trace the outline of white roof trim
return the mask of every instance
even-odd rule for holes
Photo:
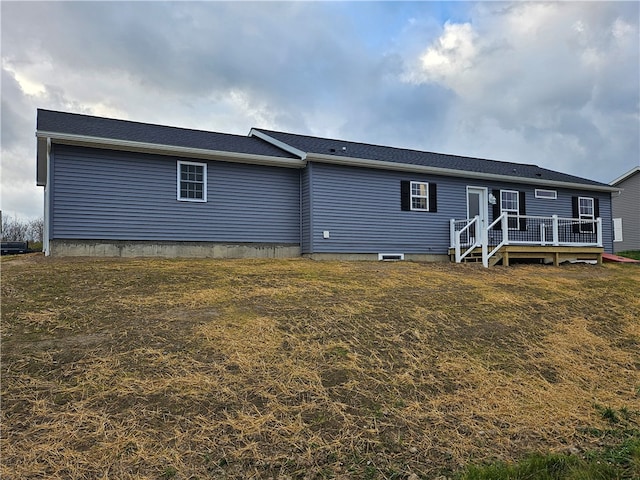
[[[492,180],[506,181],[515,183],[562,187],[568,188],[608,192],[618,192],[618,188],[569,182],[511,176],[469,171],[427,166],[348,157],[334,155],[316,154],[307,154],[307,161],[315,161],[340,165],[380,169],[411,172],[468,178]]]
[[[625,180],[637,172],[640,171],[640,166],[636,166],[624,174],[614,180],[610,182],[610,185],[615,185]]]
[[[249,133],[249,137],[255,136],[281,149],[299,157],[303,160],[306,160],[307,153],[281,141],[262,132],[254,128],[252,128]]]
[[[36,131],[36,137],[50,138],[53,143],[82,146],[96,147],[108,149],[177,156],[182,157],[243,163],[295,168],[303,168],[307,163],[300,159],[294,159],[263,155],[212,150],[159,144],[79,135],[42,131]]]

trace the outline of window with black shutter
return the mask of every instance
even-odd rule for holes
[[[573,227],[573,233],[593,233],[595,230],[595,221],[599,216],[599,202],[597,198],[576,196],[572,198],[573,217],[579,220]]]
[[[413,181],[405,180],[401,182],[401,210],[408,211],[437,212],[437,184],[430,182]]]
[[[493,220],[497,219],[503,212],[509,214],[508,223],[508,229],[513,230],[527,231],[526,210],[526,197],[525,192],[513,190],[502,190],[494,189],[492,193],[497,202],[493,206]],[[501,225],[498,224],[494,227],[498,230],[501,230]]]

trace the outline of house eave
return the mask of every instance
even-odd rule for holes
[[[534,178],[529,178],[452,169],[411,164],[390,162],[385,161],[321,154],[310,154],[306,156],[307,161],[313,161],[321,163],[327,163],[339,165],[388,170],[466,178],[510,182],[515,183],[558,187],[605,192],[618,192],[618,188],[605,185],[593,185],[571,182],[567,182]]]
[[[169,145],[87,136],[45,131],[36,131],[36,137],[50,139],[53,144],[62,144],[143,153],[166,155],[195,159],[220,161],[291,168],[302,168],[307,164],[304,160],[292,158],[286,158],[264,155],[212,150]]]
[[[635,174],[640,171],[640,166],[636,166],[629,171],[625,173],[619,177],[611,181],[610,184],[614,186],[625,181],[629,178]]]

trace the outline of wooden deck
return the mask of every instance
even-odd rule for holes
[[[599,264],[602,264],[602,257],[604,250],[602,247],[581,246],[547,246],[525,245],[505,245],[493,256],[489,260],[490,266],[501,264],[508,267],[512,260],[526,259],[531,260],[540,260],[541,263],[548,263],[557,266],[562,263],[568,261],[595,261]],[[482,262],[482,255],[480,247],[476,247],[468,256],[463,259],[463,262]],[[455,262],[455,249],[449,248],[449,255],[453,262]]]

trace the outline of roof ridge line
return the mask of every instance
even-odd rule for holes
[[[365,142],[340,139],[330,138],[313,135],[299,134],[283,131],[258,128],[253,127],[251,130],[301,137],[305,137],[328,141],[343,142],[352,144],[383,148],[412,152],[458,158],[463,159],[467,159],[494,162],[502,164],[511,164],[519,166],[528,166],[553,171],[532,163],[522,163],[505,160],[500,160],[477,157],[473,157],[466,155],[450,153],[445,153],[426,150],[421,150],[414,148],[399,147]]]

